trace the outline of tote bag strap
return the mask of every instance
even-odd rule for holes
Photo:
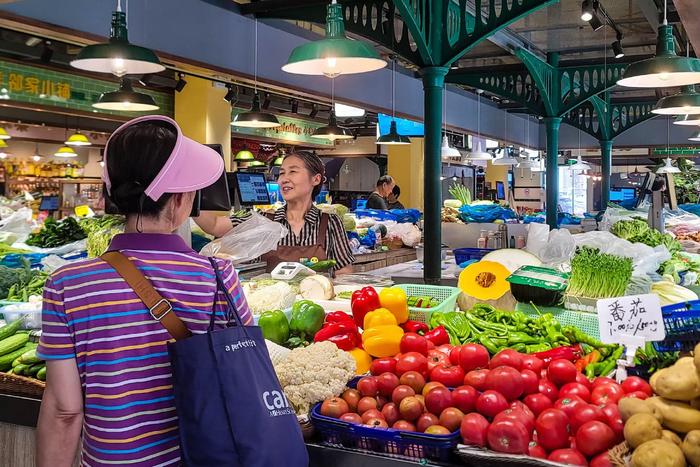
[[[219,289],[225,297],[231,313],[230,313],[234,320],[236,325],[244,327],[243,323],[240,317],[236,306],[225,285],[222,276],[213,257],[208,257],[216,276],[217,282],[218,291]]]
[[[160,295],[154,288],[150,282],[125,255],[118,251],[111,251],[102,255],[100,258],[112,266],[116,271],[127,283],[146,306],[151,316],[163,326],[175,340],[180,340],[191,336],[191,334],[183,322],[173,311],[171,303]]]

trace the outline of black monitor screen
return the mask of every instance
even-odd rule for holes
[[[241,205],[255,205],[270,204],[269,192],[268,192],[266,179],[264,173],[246,172],[239,172],[236,172],[236,181],[238,194]]]
[[[497,181],[496,183],[497,195],[497,199],[500,200],[506,200],[504,183],[501,181]]]
[[[219,179],[211,185],[200,190],[200,204],[199,208],[203,211],[229,211],[231,208],[231,200],[229,196],[229,189],[226,174],[222,173]],[[208,144],[206,145],[218,152],[223,159],[223,154],[221,145],[215,144]]]
[[[39,210],[42,211],[57,211],[59,208],[59,196],[45,196],[41,198]]]

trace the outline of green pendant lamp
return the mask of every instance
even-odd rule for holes
[[[345,128],[338,126],[334,110],[330,111],[328,124],[315,130],[310,137],[321,139],[325,139],[330,141],[354,139],[354,136]]]
[[[407,137],[399,134],[397,130],[397,125],[395,119],[395,65],[396,63],[395,58],[392,58],[392,84],[391,88],[392,92],[392,120],[390,126],[390,130],[388,134],[380,136],[377,140],[377,144],[384,145],[406,145],[410,144],[410,139]]]
[[[0,127],[0,140],[7,140],[11,139],[11,137],[6,131],[3,127]]]
[[[700,142],[700,130],[699,132],[695,132],[689,139],[690,141],[699,142]]]
[[[265,169],[267,167],[265,163],[261,161],[256,160],[252,160],[254,161],[249,162],[247,166],[248,168],[256,170]]]
[[[64,158],[70,158],[77,157],[77,152],[76,154],[72,147],[67,146],[63,146],[58,149],[54,154],[54,156]]]
[[[680,93],[673,95],[661,98],[654,109],[652,109],[652,113],[663,115],[669,115],[700,114],[700,94],[697,93],[694,85],[688,85],[683,87]]]
[[[700,83],[700,60],[695,58],[683,57],[676,55],[672,26],[667,23],[667,0],[664,1],[664,22],[659,26],[656,51],[655,57],[634,63],[628,66],[621,79],[617,81],[618,85],[627,87],[640,88],[648,88],[682,86]]]
[[[232,126],[252,128],[272,128],[279,127],[281,124],[275,115],[261,111],[259,96],[257,90],[254,95],[250,111],[237,114],[231,123]]]
[[[278,150],[278,155],[272,160],[271,167],[281,167],[283,161],[286,155],[286,152],[283,147]]]
[[[331,4],[327,6],[327,12],[325,32],[325,38],[298,46],[292,52],[286,65],[282,66],[283,71],[294,74],[313,75],[324,75],[328,77],[335,77],[342,74],[349,74],[371,72],[385,67],[386,63],[370,45],[361,41],[348,39],[345,35],[343,15],[343,8],[336,0],[332,0]]]
[[[159,109],[153,98],[150,95],[134,91],[131,82],[128,78],[123,77],[119,89],[115,91],[103,93],[97,101],[91,105],[95,108],[105,110],[130,111],[151,111]]]
[[[237,152],[234,158],[235,163],[236,162],[247,162],[255,160],[255,157],[253,153],[246,147],[243,148],[243,149]]]
[[[152,50],[129,43],[126,16],[121,10],[121,1],[119,0],[117,6],[117,10],[112,13],[110,36],[109,42],[87,46],[81,49],[75,59],[70,62],[70,66],[87,71],[113,74],[119,77],[129,74],[144,74],[157,73],[166,69]]]
[[[674,122],[672,122],[676,125],[687,126],[696,126],[700,125],[700,115],[694,114],[696,115],[681,115],[677,116]]]

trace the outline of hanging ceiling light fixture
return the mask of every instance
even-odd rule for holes
[[[502,147],[504,148],[499,148],[496,152],[496,154],[503,154],[500,157],[496,156],[496,158],[492,160],[492,164],[498,166],[510,166],[519,165],[520,161],[516,158],[512,156],[513,150],[507,146]],[[507,119],[508,113],[504,109],[504,135],[508,135],[507,126]]]
[[[395,118],[395,70],[396,62],[395,57],[392,57],[392,72],[391,93],[392,115],[392,120],[390,126],[390,130],[388,134],[381,136],[377,139],[377,144],[384,145],[407,145],[411,143],[409,138],[398,133]],[[377,124],[377,130],[379,130],[379,124]]]
[[[491,154],[483,150],[482,145],[482,140],[480,136],[480,105],[481,95],[484,91],[478,88],[477,93],[477,138],[473,145],[472,149],[469,153],[467,157],[468,160],[476,161],[483,160],[492,160],[493,158]]]
[[[449,138],[447,132],[447,125],[446,94],[446,86],[447,85],[443,84],[443,121],[444,129],[441,148],[441,160],[449,161],[454,158],[462,158],[460,151],[450,145]]]
[[[617,85],[636,88],[647,88],[681,86],[695,84],[700,82],[700,60],[696,58],[682,57],[676,55],[673,33],[673,27],[667,23],[667,0],[664,0],[664,16],[663,23],[659,26],[656,51],[656,55],[652,58],[633,63],[624,71],[622,79],[617,81]]]
[[[247,162],[255,160],[255,156],[254,155],[247,147],[248,146],[244,146],[244,148],[237,152],[235,156],[234,157],[234,161],[239,162]]]
[[[4,139],[0,139],[0,148],[7,148],[8,146],[8,145]]]
[[[614,55],[615,58],[618,59],[625,57],[625,53],[621,43],[622,38],[622,34],[618,32],[616,40],[612,43],[612,48]]]
[[[533,165],[530,169],[533,172],[545,172],[546,170],[545,163],[544,159],[540,158],[535,159]]]
[[[54,154],[54,156],[64,158],[70,158],[77,157],[77,153],[71,147],[67,146],[61,146]]]
[[[286,154],[284,148],[279,148],[278,150],[278,154],[273,160],[271,166],[274,167],[281,167],[283,161]]]
[[[127,20],[126,15],[121,8],[121,0],[117,1],[117,10],[112,13],[110,36],[109,42],[105,43],[90,45],[82,48],[75,59],[71,61],[70,65],[76,68],[92,72],[111,73],[119,77],[129,74],[134,74],[138,75],[162,72],[165,68],[152,50],[129,43],[128,39]]]
[[[695,133],[689,138],[690,141],[699,142],[700,142],[700,131],[699,131]]]
[[[331,78],[332,90],[332,98],[331,109],[329,115],[329,120],[328,125],[316,129],[311,135],[312,138],[325,139],[330,141],[354,139],[354,137],[348,130],[342,127],[338,126],[334,108],[334,85],[335,83],[334,78]]]
[[[333,0],[327,7],[325,38],[320,40],[310,42],[297,47],[293,50],[286,64],[281,68],[284,72],[307,75],[324,75],[331,78],[343,74],[365,73],[381,69],[387,65],[372,46],[362,41],[348,39],[345,34],[342,6]]]
[[[605,25],[604,24],[600,16],[600,6],[598,0],[584,0],[582,3],[582,7],[581,20],[588,22],[592,29],[596,31]]]
[[[0,127],[0,140],[7,140],[11,139],[11,137],[6,131],[3,127]]]
[[[693,115],[679,115],[673,123],[676,125],[689,126],[695,126],[700,125],[700,115],[697,114]]]
[[[258,22],[255,18],[254,33],[254,94],[250,111],[237,114],[231,123],[232,126],[252,128],[273,128],[282,126],[276,116],[270,113],[261,111],[260,100],[257,87],[258,42]]]
[[[680,173],[681,171],[678,167],[674,166],[670,157],[667,157],[664,162],[665,162],[663,166],[659,168],[656,172],[657,174],[676,173]]]
[[[159,109],[153,98],[149,94],[134,92],[131,81],[127,78],[123,76],[119,89],[115,91],[103,93],[97,101],[91,105],[95,108],[105,110],[130,111],[151,111]]]
[[[85,135],[81,133],[79,129],[78,124],[76,124],[76,132],[71,135],[71,136],[67,138],[64,144],[68,146],[89,146],[92,144],[89,140]]]
[[[700,94],[697,93],[694,85],[688,85],[683,87],[680,93],[673,95],[664,97],[660,99],[654,109],[652,109],[652,113],[663,115],[690,115],[700,114]]]

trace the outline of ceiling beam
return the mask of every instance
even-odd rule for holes
[[[697,56],[700,49],[700,23],[697,18],[700,18],[700,3],[696,0],[674,0],[675,7],[678,12],[687,35]]]
[[[657,31],[660,24],[659,17],[659,11],[657,6],[654,0],[636,0],[637,5],[642,12],[647,21],[654,32]]]

